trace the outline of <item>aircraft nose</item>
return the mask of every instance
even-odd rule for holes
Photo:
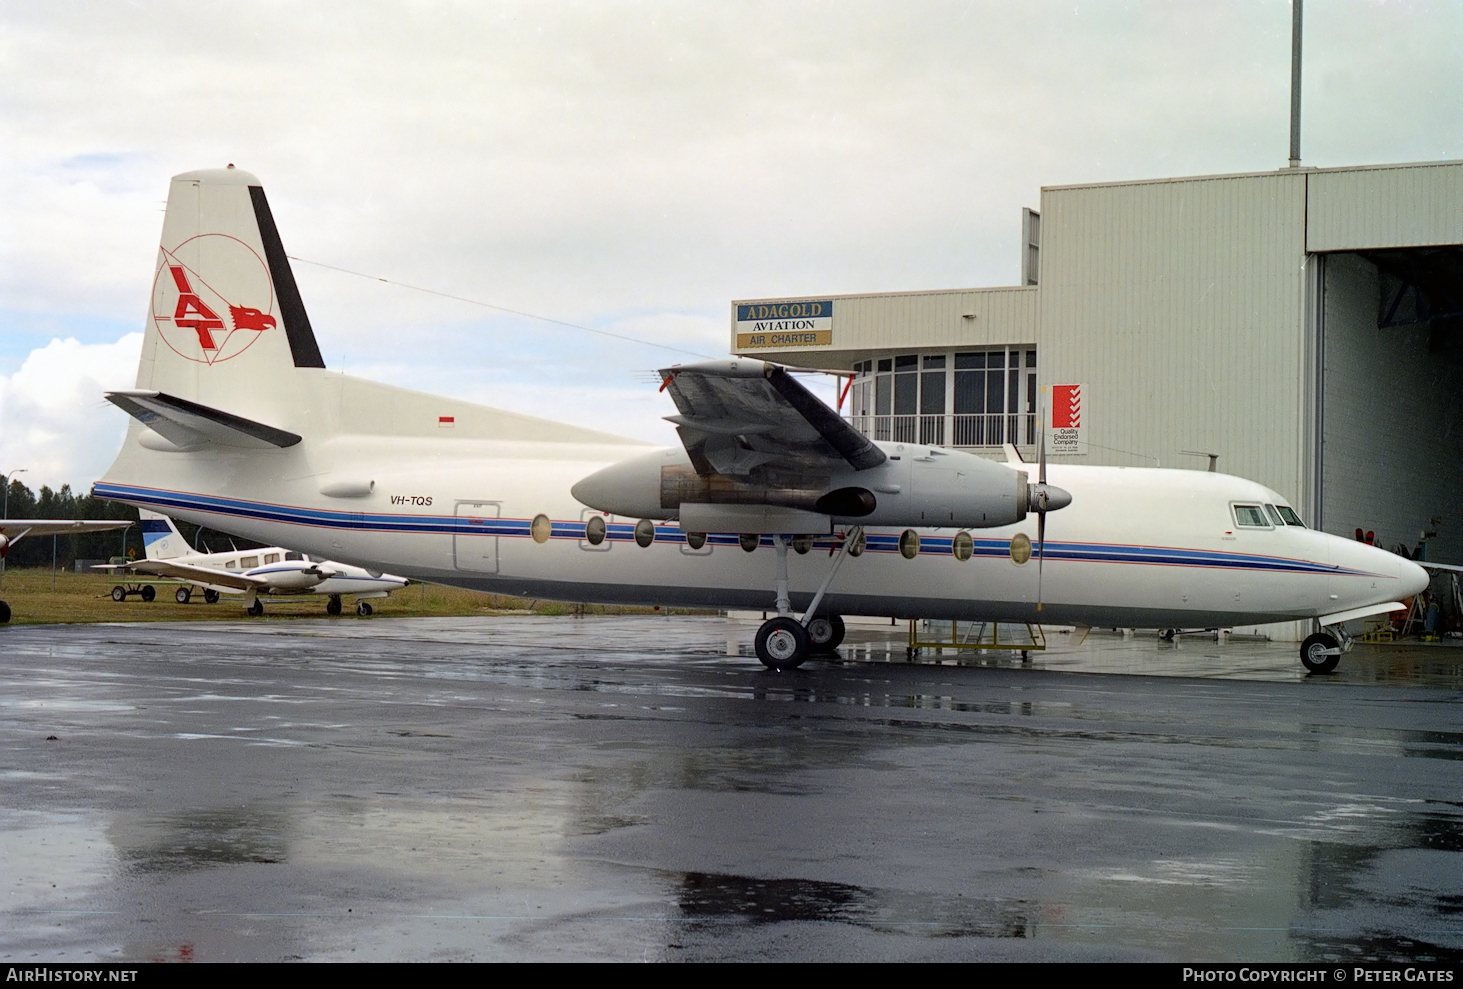
[[[1422,567],[1410,561],[1399,558],[1399,583],[1403,590],[1402,597],[1414,596],[1423,592],[1429,586],[1431,579],[1430,574]]]

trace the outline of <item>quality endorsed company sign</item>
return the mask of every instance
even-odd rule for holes
[[[1084,455],[1088,452],[1085,437],[1083,419],[1084,410],[1083,403],[1087,386],[1082,384],[1060,384],[1051,386],[1049,449],[1052,454],[1073,454]]]
[[[833,302],[829,300],[801,301],[736,304],[736,345],[737,349],[815,346],[826,346],[832,343]]]

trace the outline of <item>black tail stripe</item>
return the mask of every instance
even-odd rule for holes
[[[249,190],[268,265],[278,298],[288,340],[296,367],[309,367],[324,368],[325,364],[309,321],[263,189],[259,186],[250,186]]]

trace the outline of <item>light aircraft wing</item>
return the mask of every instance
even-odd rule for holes
[[[22,536],[34,536],[72,534],[120,529],[133,525],[130,521],[96,520],[54,520],[8,519],[0,523],[0,532],[8,541],[13,542]]]
[[[210,443],[226,446],[257,449],[286,448],[302,442],[300,435],[157,391],[146,390],[108,391],[105,398],[183,450]]]
[[[1438,563],[1420,560],[1414,560],[1413,562],[1427,570],[1432,570],[1452,572],[1463,572],[1463,566]]]
[[[754,360],[718,360],[664,369],[659,372],[680,414],[666,418],[674,424],[698,474],[748,475],[755,469],[828,472],[848,465],[859,471],[885,463],[886,454],[809,391],[781,366]]]
[[[102,565],[97,569],[126,569],[135,573],[208,585],[221,589],[245,591],[264,588],[268,582],[263,578],[216,568],[206,567],[159,559],[155,560],[140,560],[124,565]]]

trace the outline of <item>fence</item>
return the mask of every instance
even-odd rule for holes
[[[876,440],[960,447],[999,446],[1003,444],[1032,445],[1037,442],[1037,416],[1033,413],[985,414],[852,416],[849,420],[856,430]]]

